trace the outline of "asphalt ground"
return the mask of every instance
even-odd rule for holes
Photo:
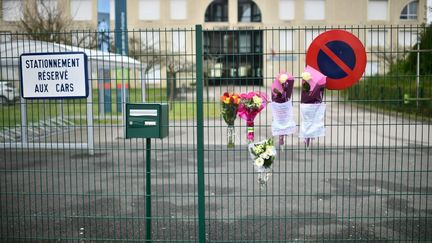
[[[285,146],[277,146],[278,153],[269,182],[264,188],[260,187],[246,147],[244,123],[238,119],[236,123],[236,148],[226,149],[226,128],[220,119],[204,121],[205,228],[207,242],[432,242],[431,121],[412,120],[396,114],[370,111],[356,107],[329,103],[326,117],[327,136],[313,142],[309,149],[295,135],[287,137]],[[46,242],[50,241],[93,242],[144,242],[146,235],[146,174],[145,145],[143,139],[123,139],[121,125],[101,125],[95,128],[95,154],[90,156],[86,150],[72,149],[56,150],[0,149],[0,242]],[[152,239],[156,242],[196,242],[198,237],[196,124],[193,120],[171,123],[169,138],[152,140],[151,161],[151,209]],[[262,114],[256,121],[256,141],[270,136],[271,117],[268,112]],[[85,131],[77,129],[66,132],[64,138],[85,136]]]
[[[385,149],[367,148],[355,149],[335,148],[331,149],[294,147],[288,150],[280,151],[273,167],[273,173],[265,189],[259,186],[245,146],[238,145],[234,150],[228,150],[223,146],[214,146],[205,153],[205,171],[206,231],[209,242],[252,242],[260,240],[270,240],[274,242],[347,242],[432,242],[431,224],[432,214],[431,201],[430,148],[418,147],[414,149]],[[143,149],[126,149],[122,150],[100,150],[92,157],[81,151],[33,151],[19,152],[5,149],[0,153],[1,167],[1,235],[4,242],[16,241],[66,240],[101,241],[115,240],[120,241],[135,240],[140,241],[145,238],[146,220],[145,180],[146,176]],[[166,149],[159,147],[153,151],[152,170],[152,238],[164,242],[194,242],[197,237],[197,185],[195,151],[193,145]]]

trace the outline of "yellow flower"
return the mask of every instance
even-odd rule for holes
[[[285,83],[288,78],[288,75],[286,74],[281,74],[279,78],[279,82],[282,84]]]
[[[226,97],[223,102],[226,104],[229,104],[230,102],[230,97]]]
[[[308,72],[303,72],[301,75],[303,80],[308,81],[312,78],[310,73]]]
[[[264,159],[260,157],[256,159],[255,162],[256,166],[261,167],[264,165]]]
[[[254,96],[253,99],[253,103],[256,104],[257,107],[260,107],[262,103],[262,98],[261,98],[258,96]]]

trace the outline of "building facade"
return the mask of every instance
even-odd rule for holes
[[[307,48],[314,38],[327,29],[342,27],[352,29],[369,51],[366,75],[373,75],[384,69],[379,67],[384,65],[381,60],[373,56],[374,48],[383,49],[400,47],[409,48],[417,42],[418,29],[408,27],[426,23],[427,11],[427,0],[254,0],[127,0],[127,21],[129,30],[142,30],[137,37],[140,41],[157,49],[167,49],[174,53],[193,48],[193,36],[182,30],[186,28],[192,29],[197,23],[204,26],[204,50],[206,62],[205,73],[211,83],[222,83],[232,79],[247,79],[256,84],[268,84],[272,80],[266,81],[264,77],[271,76],[278,69],[284,69],[298,76],[298,67],[304,64]],[[43,0],[47,6],[60,9],[72,20],[71,29],[89,29],[96,30],[98,26],[98,0]],[[22,17],[23,6],[32,0],[1,0],[2,9],[0,21],[0,31],[16,31],[16,24]],[[110,30],[114,29],[114,0],[109,0]],[[151,76],[158,76],[160,81],[164,79],[165,67],[155,67]],[[393,31],[383,26],[402,26]],[[162,34],[156,29],[174,29]]]

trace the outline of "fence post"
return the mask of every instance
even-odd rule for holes
[[[196,62],[196,97],[197,133],[197,167],[198,199],[198,238],[200,243],[204,243],[206,241],[205,236],[205,197],[204,182],[205,184],[204,175],[204,148],[203,109],[203,68],[202,33],[202,26],[197,24],[195,28],[196,46],[196,56],[195,54]]]

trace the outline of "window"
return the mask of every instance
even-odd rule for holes
[[[91,20],[93,11],[92,8],[93,5],[92,0],[71,0],[70,5],[70,13],[74,21],[75,20],[80,21]]]
[[[279,0],[279,18],[282,20],[293,20],[295,16],[295,1],[293,0]]]
[[[416,20],[417,18],[418,1],[416,0],[417,1],[413,1],[406,5],[403,9],[400,16],[400,19],[405,20]]]
[[[205,14],[205,22],[227,22],[228,20],[228,4],[227,0],[214,0],[207,8]]]
[[[418,33],[413,31],[400,31],[398,34],[398,45],[401,46],[406,47],[410,47],[414,46],[417,42]]]
[[[324,31],[321,30],[306,30],[305,35],[305,50],[307,50],[314,39]]]
[[[368,35],[367,46],[370,47],[375,47],[379,46],[381,47],[385,47],[386,43],[386,36],[387,32],[386,31],[378,30],[371,30],[373,31],[368,31]]]
[[[23,17],[22,12],[23,5],[23,1],[17,0],[3,0],[2,3],[3,4],[2,6],[3,20],[6,21],[18,21]]]
[[[253,1],[249,0],[239,0],[238,3],[238,22],[261,22],[261,14],[260,10],[256,4]]]
[[[279,51],[293,51],[294,49],[294,44],[293,31],[291,30],[283,30],[279,31]]]
[[[187,18],[187,0],[171,0],[170,3],[170,11],[171,19],[176,20],[183,20]]]
[[[45,0],[43,1],[37,2],[37,5],[38,11],[43,17],[47,18],[50,13],[55,13],[60,11],[62,10],[58,8],[58,1],[56,0]]]
[[[387,20],[387,16],[388,2],[387,0],[369,0],[368,5],[368,20],[379,20],[377,21]]]
[[[160,1],[158,0],[140,0],[139,3],[139,19],[142,20],[150,21],[151,20],[159,20],[160,18]]]
[[[181,31],[174,31],[172,34],[172,51],[175,52],[180,52],[185,50],[186,48],[186,37],[185,32]]]
[[[324,20],[325,18],[325,0],[305,0],[304,5],[304,19],[307,20]]]
[[[377,61],[368,61],[366,64],[366,66],[364,74],[366,76],[372,76],[378,74],[379,68],[379,62]]]

